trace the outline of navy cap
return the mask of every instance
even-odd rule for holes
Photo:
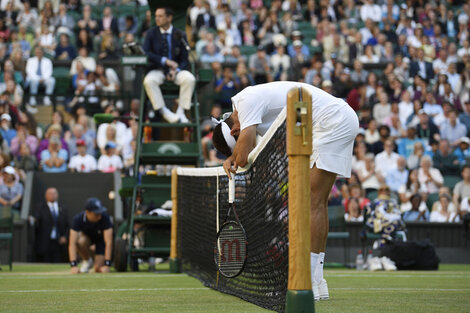
[[[102,214],[108,210],[102,205],[100,200],[96,198],[89,198],[86,203],[85,209],[96,214]]]

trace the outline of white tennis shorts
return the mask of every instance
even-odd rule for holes
[[[312,139],[313,149],[310,159],[310,167],[313,168],[314,164],[318,168],[326,171],[335,173],[343,177],[351,177],[352,156],[354,141],[358,132],[359,126],[357,114],[350,107],[346,102],[342,101],[338,105],[338,109],[331,111],[321,118],[313,119],[312,131],[313,135]]]

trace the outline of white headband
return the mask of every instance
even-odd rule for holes
[[[223,121],[221,123],[221,127],[222,133],[227,144],[231,150],[233,152],[236,142],[235,137],[231,135],[231,131],[228,125]]]
[[[222,120],[218,120],[213,117],[212,116],[212,121],[215,125],[220,124],[221,124],[221,127],[222,133],[226,142],[228,146],[231,149],[232,153],[236,143],[235,137],[231,135],[231,131],[229,126]],[[223,115],[225,116],[227,113]],[[229,115],[232,113],[230,112],[231,113],[227,115]]]

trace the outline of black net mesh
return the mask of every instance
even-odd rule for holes
[[[235,278],[226,278],[217,274],[217,267],[214,261],[214,249],[217,233],[216,222],[217,200],[217,189],[219,189],[219,222],[221,227],[228,210],[228,176],[178,176],[178,225],[180,250],[183,263],[183,271],[200,280],[207,286],[225,293],[231,294],[265,308],[280,312],[285,310],[285,298],[287,290],[288,264],[288,175],[285,133],[285,122],[277,129],[267,145],[260,153],[248,171],[236,175],[236,191],[234,205],[241,223],[245,229],[248,243],[248,256],[246,265],[242,273]]]

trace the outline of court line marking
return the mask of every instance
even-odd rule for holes
[[[134,292],[143,291],[190,291],[205,290],[203,291],[214,290],[209,288],[191,288],[138,288],[108,289],[104,288],[100,289],[61,289],[29,290],[0,290],[0,293],[46,293],[67,292],[121,292],[130,291]]]
[[[0,293],[45,293],[68,292],[124,292],[128,291],[132,292],[149,291],[208,291],[214,289],[208,288],[191,288],[129,288],[115,289],[117,288],[109,289],[104,288],[98,289],[61,289],[29,290],[0,290]],[[366,288],[353,288],[347,287],[343,288],[339,288],[330,288],[330,290],[350,290],[359,291],[363,290],[372,291],[428,291],[451,292],[461,292],[470,291],[469,288],[456,289],[434,288],[376,288],[372,287]]]
[[[145,274],[139,275],[131,274],[127,275],[115,274],[101,274],[93,273],[85,274],[73,275],[67,272],[61,273],[55,273],[51,274],[45,273],[32,273],[12,274],[8,273],[0,274],[0,280],[3,279],[41,279],[64,278],[86,278],[84,277],[93,278],[148,278],[155,278],[182,277],[186,278],[189,277],[185,274]]]
[[[395,274],[391,274],[394,272],[387,272],[382,274],[380,273],[374,274],[366,272],[354,274],[334,274],[326,272],[326,277],[351,277],[360,278],[361,276],[364,278],[381,278],[386,277],[411,278],[415,278],[413,277],[422,278],[463,278],[467,279],[470,278],[470,275],[450,275],[436,274],[422,275],[424,274],[417,275]]]
[[[353,288],[347,287],[343,288],[339,287],[341,288],[331,288],[329,289],[336,290],[350,290],[359,291],[363,290],[382,291],[447,291],[451,292],[460,291],[470,291],[470,288],[455,289],[433,288],[402,288],[398,287],[394,288],[390,287],[391,288],[383,288],[377,287],[379,288],[371,287],[366,288],[358,287]]]

